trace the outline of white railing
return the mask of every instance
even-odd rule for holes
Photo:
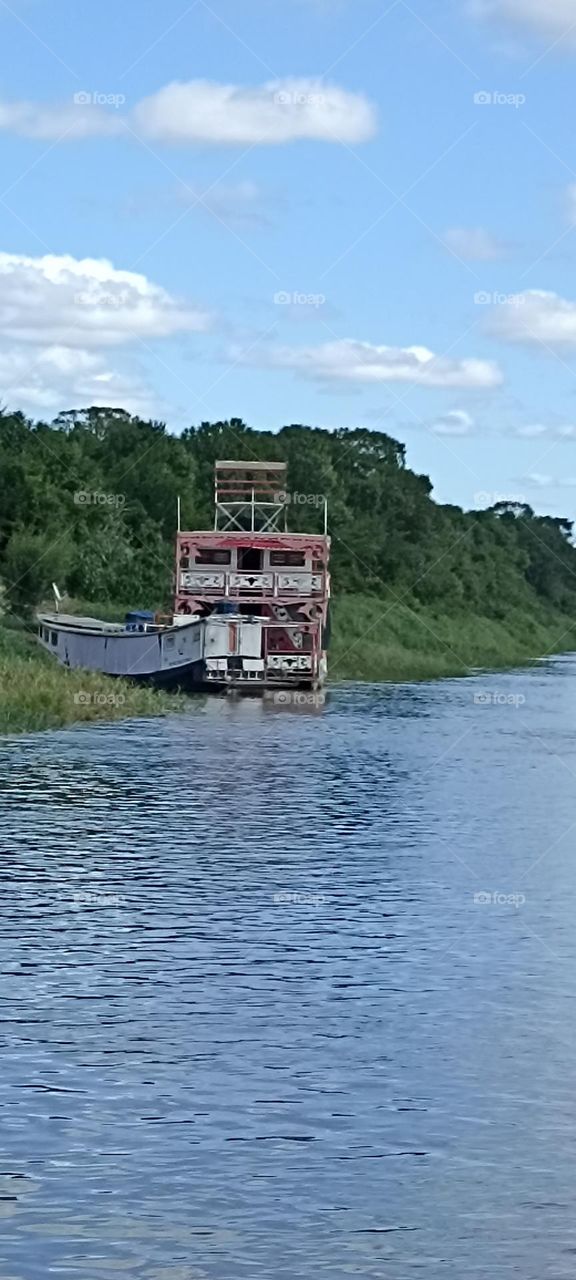
[[[226,583],[226,573],[198,571],[184,571],[180,573],[180,585],[182,589],[210,590],[215,589],[224,590]]]
[[[321,574],[303,573],[279,573],[276,575],[278,588],[279,592],[292,591],[308,594],[321,591],[323,579]]]
[[[227,575],[228,581],[228,587],[235,591],[244,589],[247,590],[258,590],[264,592],[269,592],[274,590],[274,573],[244,572],[232,572]]]
[[[226,596],[246,592],[259,592],[265,595],[277,596],[293,593],[305,596],[322,593],[324,582],[322,574],[315,574],[308,572],[253,572],[246,571],[232,572],[218,572],[202,569],[180,571],[180,589],[221,594]]]
[[[310,671],[312,668],[312,655],[277,654],[267,655],[266,664],[266,669],[272,671]]]

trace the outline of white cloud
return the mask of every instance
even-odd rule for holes
[[[125,132],[121,117],[114,110],[107,111],[95,105],[79,106],[72,101],[54,106],[25,102],[0,102],[0,131],[38,140],[72,141],[92,137],[113,136]]]
[[[54,414],[63,408],[96,403],[126,407],[129,411],[164,416],[162,406],[128,356],[118,367],[110,365],[109,349],[140,347],[138,343],[206,329],[210,320],[208,314],[177,299],[141,274],[117,269],[108,261],[49,255],[36,258],[0,252],[0,401],[34,414]]]
[[[111,346],[205,329],[209,326],[209,314],[177,300],[163,288],[150,282],[144,275],[115,269],[109,261],[50,255],[36,258],[0,252],[0,333],[23,342],[61,345],[71,347],[94,347]]]
[[[576,487],[576,478],[568,476],[558,478],[546,474],[536,473],[530,473],[522,477],[523,483],[529,487],[540,489],[549,488],[571,488]]]
[[[500,370],[494,362],[475,358],[457,360],[434,356],[433,352],[421,347],[399,348],[375,345],[347,339],[301,349],[279,346],[270,348],[263,354],[250,355],[245,363],[263,363],[269,367],[292,370],[308,378],[325,382],[363,383],[367,384],[390,383],[411,383],[427,387],[489,388],[498,386],[504,381]],[[242,353],[235,353],[238,360],[242,363]]]
[[[472,0],[468,7],[475,16],[500,19],[506,22],[526,28],[549,37],[561,37],[569,32],[572,40],[576,39],[576,0]]]
[[[576,439],[576,426],[571,424],[548,425],[539,423],[521,425],[516,428],[514,434],[519,438],[527,440],[548,438],[559,442],[564,441],[571,441]]]
[[[161,143],[188,145],[275,145],[304,140],[351,144],[366,141],[375,135],[377,123],[375,109],[363,94],[351,92],[317,78],[285,78],[252,88],[206,81],[174,82],[136,104],[130,112],[122,113],[123,97],[114,105],[101,104],[102,95],[80,94],[66,103],[56,105],[28,102],[0,102],[0,130],[40,140],[77,140],[91,137],[138,136]]]
[[[0,349],[0,402],[10,408],[22,409],[28,414],[53,417],[63,409],[98,404],[124,408],[131,413],[163,416],[163,408],[155,394],[137,372],[122,372],[110,369],[106,360],[98,353],[51,346],[43,349],[15,348]]]
[[[562,298],[557,293],[540,290],[530,290],[510,297],[507,302],[494,308],[491,317],[491,330],[508,342],[547,346],[553,348],[564,346],[576,346],[576,303]]]
[[[204,143],[238,145],[270,143],[278,144],[304,139],[351,143],[368,140],[375,132],[375,112],[365,97],[313,79],[286,79],[269,83],[257,89],[248,89],[202,81],[170,84],[139,104],[134,111],[135,125],[149,138],[172,143]]]
[[[490,262],[502,258],[506,252],[506,246],[500,242],[488,231],[482,228],[457,228],[449,229],[443,234],[442,238],[446,246],[458,257],[466,261]]]
[[[513,434],[522,439],[530,440],[542,438],[548,434],[548,428],[541,424],[528,424],[515,427]]]
[[[438,417],[432,425],[432,431],[436,434],[441,435],[464,436],[470,435],[473,431],[475,427],[475,421],[469,413],[463,410],[451,410]]]

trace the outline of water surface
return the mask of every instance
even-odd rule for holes
[[[0,1280],[137,1280],[382,1280],[508,1280],[573,1280],[576,1262],[576,662],[570,657],[512,675],[412,686],[346,686],[335,690],[322,711],[265,706],[258,701],[196,700],[183,717],[92,727],[0,741],[0,1034]]]

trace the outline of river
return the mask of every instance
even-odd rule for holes
[[[0,740],[1,854],[0,1280],[259,1280],[413,1280],[573,1280],[576,1262],[576,659],[566,657],[516,673],[408,686],[346,685],[332,690],[324,707],[197,699],[185,715]]]

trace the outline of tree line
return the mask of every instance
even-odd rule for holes
[[[181,497],[183,528],[211,528],[213,521],[213,470],[216,459],[286,461],[290,527],[295,531],[322,531],[322,497],[328,501],[335,591],[399,596],[441,609],[505,618],[511,607],[543,603],[576,617],[576,557],[570,520],[537,515],[528,504],[502,502],[487,510],[469,512],[433,501],[431,480],[407,468],[404,446],[383,432],[355,429],[328,430],[291,424],[276,432],[253,430],[240,419],[198,425],[174,437],[163,422],[144,420],[119,409],[95,407],[61,414],[53,423],[33,422],[20,412],[0,411],[0,579],[8,604],[14,611],[28,610],[48,595],[54,580],[72,597],[98,602],[157,607],[170,603],[177,501]]]

